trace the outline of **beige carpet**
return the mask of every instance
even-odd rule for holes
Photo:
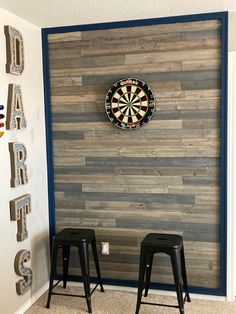
[[[136,293],[107,290],[102,294],[98,288],[92,296],[92,306],[94,314],[135,314],[136,297]],[[58,314],[87,313],[86,302],[84,298],[80,298],[59,296],[52,295],[50,310],[45,308],[47,296],[46,292],[25,314],[48,314],[53,313]],[[206,300],[192,299],[191,303],[185,303],[185,314],[236,314],[236,302],[212,301]],[[175,308],[171,308],[147,305],[141,305],[140,314],[158,313],[163,314],[178,314],[179,310]],[[143,298],[143,301],[156,302],[154,303],[176,304],[177,302],[176,297],[168,296],[151,295],[147,298]],[[65,291],[62,287],[58,287],[54,290],[58,292],[77,294],[83,294],[83,289],[76,287],[68,287]]]

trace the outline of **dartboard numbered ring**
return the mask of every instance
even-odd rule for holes
[[[122,129],[129,130],[140,128],[147,124],[152,118],[155,112],[155,97],[152,91],[148,85],[144,82],[135,78],[127,78],[118,81],[110,88],[106,96],[105,101],[105,109],[108,117],[113,124],[118,127]]]

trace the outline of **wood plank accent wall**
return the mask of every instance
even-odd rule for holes
[[[220,233],[219,229],[220,217],[219,159],[220,155],[220,30],[221,26],[218,20],[90,31],[62,33],[49,35],[49,47],[54,159],[56,213],[56,231],[66,227],[91,227],[96,229],[99,249],[101,241],[110,242],[110,255],[100,255],[102,274],[105,278],[137,280],[140,242],[148,232],[162,232],[179,233],[184,235],[189,282],[191,285],[212,288],[220,288]],[[153,89],[157,102],[157,110],[153,119],[142,129],[131,131],[120,130],[113,126],[106,116],[104,108],[104,97],[114,82],[125,77],[135,77],[144,81]],[[162,255],[159,259],[155,259],[152,280],[164,283],[173,283],[169,257]],[[73,252],[72,274],[78,274],[78,259]]]

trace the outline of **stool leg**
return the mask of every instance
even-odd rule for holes
[[[135,314],[138,314],[140,309],[142,294],[144,286],[144,281],[146,265],[146,253],[145,249],[141,247],[140,259],[139,274],[138,286],[137,301]]]
[[[58,249],[57,244],[56,246],[53,239],[52,251],[51,260],[50,283],[49,281],[49,284],[48,297],[46,305],[46,308],[50,308],[50,304],[51,296],[53,288],[53,283],[54,279],[56,276],[56,270],[57,252]]]
[[[63,246],[62,249],[63,268],[63,288],[66,288],[67,281],[68,275],[69,260],[70,256],[70,246]]]
[[[184,252],[184,248],[182,245],[181,254],[181,265],[182,269],[183,283],[184,289],[186,293],[186,296],[187,302],[191,302],[191,301],[188,291],[187,276],[186,272],[185,257]]]
[[[97,275],[99,281],[100,287],[102,292],[104,292],[104,289],[102,283],[100,271],[98,256],[96,244],[96,240],[92,240],[94,241],[91,241],[91,243],[94,259]]]
[[[85,295],[87,304],[88,312],[91,313],[92,313],[91,301],[90,292],[90,287],[89,268],[89,260],[88,243],[86,242],[84,242],[78,247],[80,260],[82,275],[83,280]]]
[[[150,288],[150,283],[152,268],[153,258],[153,254],[150,254],[148,257],[147,261],[146,276],[146,285],[145,290],[144,297],[147,297],[148,296],[149,286]]]
[[[184,304],[183,300],[182,281],[181,263],[180,252],[179,250],[174,250],[171,254],[171,259],[173,272],[175,283],[178,301],[179,308],[180,314],[184,314]]]

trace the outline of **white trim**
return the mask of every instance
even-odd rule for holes
[[[137,288],[132,287],[120,286],[108,285],[104,285],[104,289],[107,290],[119,291],[124,292],[137,293]],[[191,293],[190,296],[193,299],[203,299],[217,301],[226,301],[226,297],[210,295],[197,294]],[[172,296],[176,297],[176,293],[175,291],[159,290],[150,289],[149,292],[149,294],[166,296]],[[67,285],[72,287],[75,286],[83,288],[83,287],[82,283],[78,282],[73,282],[69,281]],[[91,288],[94,288],[95,284],[91,284]],[[96,289],[99,289],[99,285],[98,288]]]
[[[234,301],[236,293],[236,234],[235,230],[236,222],[236,216],[234,211],[236,203],[235,194],[235,174],[236,176],[234,157],[235,159],[236,132],[235,124],[236,122],[236,112],[235,108],[236,100],[236,88],[235,84],[236,80],[236,52],[229,52],[228,59],[228,125],[228,158],[227,162],[228,166],[227,173],[228,171],[227,180],[228,189],[227,196],[227,201],[228,205],[227,214],[227,301]]]
[[[17,310],[14,314],[23,314],[35,303],[48,288],[49,284],[49,282],[45,283],[30,299],[25,302],[21,308]]]

